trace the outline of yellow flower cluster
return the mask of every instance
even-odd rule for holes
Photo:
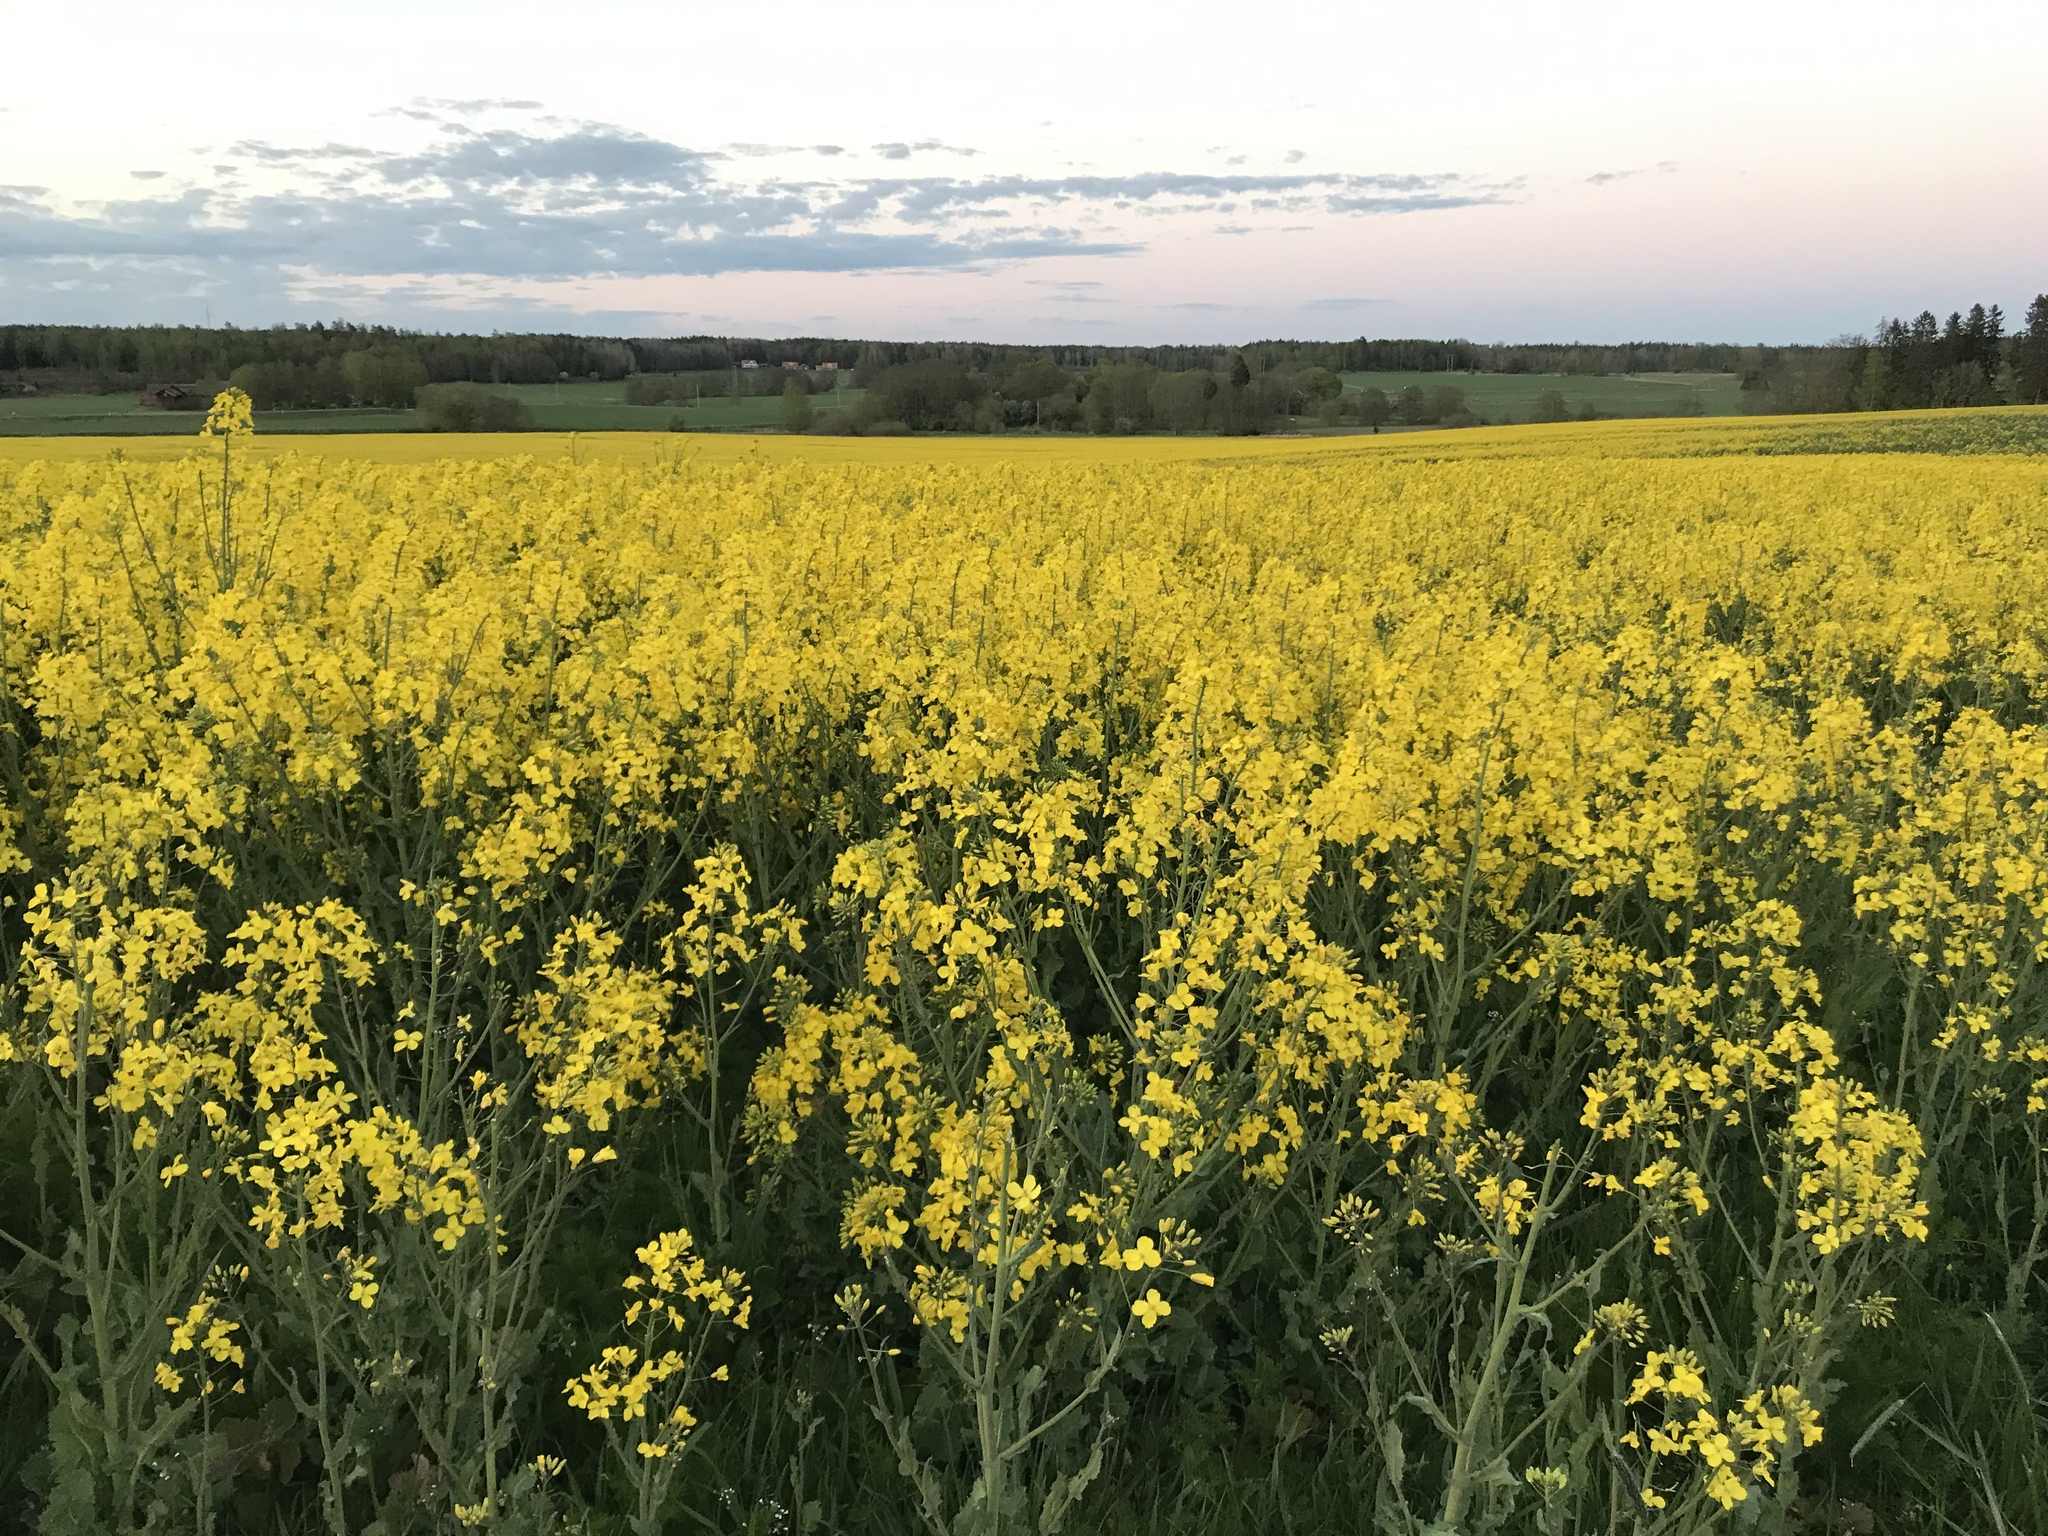
[[[659,1460],[681,1450],[698,1420],[685,1399],[701,1370],[714,1318],[742,1331],[748,1327],[752,1302],[744,1277],[737,1270],[714,1270],[695,1248],[690,1232],[677,1230],[661,1234],[636,1252],[641,1267],[621,1282],[632,1298],[625,1309],[624,1325],[636,1343],[604,1347],[599,1362],[568,1382],[564,1390],[571,1404],[595,1421],[616,1421],[621,1432],[633,1428],[633,1450],[640,1459]],[[727,1366],[710,1373],[717,1380],[726,1380]]]
[[[244,391],[236,388],[229,388],[216,395],[210,406],[201,429],[201,435],[225,437],[250,434],[254,431],[252,398]]]
[[[210,1394],[217,1389],[209,1366],[228,1365],[239,1371],[246,1363],[245,1347],[236,1338],[243,1325],[221,1314],[221,1275],[214,1282],[184,1313],[164,1319],[169,1330],[168,1357],[154,1365],[154,1381],[164,1392],[175,1395],[186,1389],[188,1374],[198,1373],[201,1393]],[[226,1390],[239,1395],[246,1387],[238,1374]],[[179,1362],[179,1356],[192,1355],[192,1362]]]
[[[1916,1240],[1926,1239],[1928,1206],[1916,1197],[1922,1137],[1903,1114],[1879,1107],[1870,1091],[1828,1077],[1806,1086],[1791,1119],[1791,1132],[1805,1154],[1798,1183],[1800,1229],[1810,1232],[1814,1247],[1824,1254],[1868,1233],[1888,1238],[1894,1232]]]
[[[1704,1494],[1724,1511],[1746,1500],[1755,1484],[1774,1486],[1782,1456],[1819,1442],[1823,1433],[1818,1412],[1797,1387],[1783,1384],[1750,1393],[1737,1407],[1717,1415],[1698,1355],[1680,1348],[1671,1352],[1650,1351],[1627,1396],[1631,1406],[1654,1400],[1663,1415],[1661,1422],[1621,1434],[1620,1444],[1648,1451],[1648,1470],[1639,1493],[1644,1506],[1655,1509],[1668,1508],[1669,1499],[1652,1482],[1659,1459],[1695,1459],[1704,1477]]]
[[[153,1199],[225,1201],[251,1256],[333,1277],[353,1323],[386,1316],[418,1264],[514,1264],[641,1116],[690,1142],[715,1246],[745,1178],[766,1201],[809,1180],[807,1208],[834,1211],[845,1264],[938,1342],[1025,1365],[1089,1340],[1084,1397],[1124,1349],[1200,1326],[1198,1233],[1248,1255],[1294,1243],[1309,1294],[1341,1253],[1386,1294],[1400,1265],[1441,1278],[1512,1269],[1516,1313],[1592,1341],[1574,1373],[1670,1333],[1701,1244],[1765,1255],[1754,1283],[1861,1295],[1886,1243],[1928,1236],[1922,1170],[1991,1125],[2048,1118],[2048,1046],[2036,989],[2048,948],[2048,523],[2037,464],[2016,458],[1514,457],[1485,452],[921,464],[444,462],[389,467],[286,456],[0,467],[0,866],[13,936],[0,1060],[94,1140],[85,1183],[114,1147]],[[1731,1364],[1654,1351],[1629,1394],[1645,1456],[1692,1465],[1723,1509],[1816,1436],[1817,1344],[1781,1332]],[[568,1391],[593,1418],[635,1425],[641,1461],[681,1446],[707,1318],[747,1325],[745,1287],[676,1231],[641,1249],[627,1331]],[[1610,1233],[1577,1269],[1530,1257],[1560,1230]],[[246,431],[247,399],[220,397],[207,431]],[[1642,1307],[1597,1289],[1625,1269]]]

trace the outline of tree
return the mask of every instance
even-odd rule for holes
[[[1463,390],[1455,386],[1433,386],[1427,394],[1424,420],[1441,424],[1453,417],[1469,415]]]
[[[228,385],[248,394],[255,408],[261,410],[287,409],[303,405],[305,391],[299,369],[286,362],[243,363],[229,375]]]
[[[1177,434],[1199,432],[1209,425],[1210,402],[1220,391],[1215,376],[1205,369],[1160,374],[1152,384],[1149,397],[1154,425]]]
[[[532,419],[523,402],[512,396],[469,383],[423,386],[417,391],[421,430],[448,432],[515,431],[530,428]]]
[[[1560,391],[1552,390],[1544,392],[1537,397],[1531,417],[1532,423],[1559,423],[1570,420],[1570,410],[1565,397]]]
[[[1070,372],[1045,359],[1034,359],[1020,365],[1002,386],[1001,393],[1009,398],[1039,402],[1050,398],[1069,389],[1073,381]]]
[[[2016,400],[2022,403],[2048,403],[2048,294],[2041,294],[2032,301],[2026,314],[2026,330],[2015,346],[2012,365]]]
[[[814,415],[807,384],[800,376],[791,376],[785,384],[778,418],[781,429],[786,432],[799,433],[807,431],[813,423]]]
[[[1891,361],[1888,351],[1882,347],[1871,347],[1868,351],[1851,400],[1853,408],[1864,411],[1884,410],[1889,404],[1891,387],[1890,378]]]
[[[351,399],[358,404],[403,410],[413,405],[418,391],[429,383],[429,376],[417,353],[410,348],[398,346],[379,346],[348,353],[341,361]]]
[[[1383,424],[1390,420],[1393,414],[1393,407],[1384,391],[1376,387],[1367,387],[1361,394],[1358,411],[1360,421],[1369,426],[1376,435]]]
[[[867,392],[853,412],[853,425],[865,431],[891,422],[916,431],[971,430],[975,406],[986,391],[986,384],[959,364],[938,358],[927,358],[884,369],[873,376]]]
[[[1229,377],[1231,388],[1241,390],[1248,386],[1251,380],[1250,366],[1241,352],[1233,356]]]
[[[1090,429],[1099,434],[1126,434],[1144,430],[1151,425],[1151,392],[1158,372],[1148,364],[1103,364],[1093,371],[1086,403]]]
[[[1312,367],[1303,374],[1295,387],[1310,403],[1337,399],[1343,393],[1343,382],[1337,374],[1324,367]]]
[[[1046,359],[1035,359],[1021,364],[1003,386],[1001,392],[1006,398],[1029,403],[1032,409],[1031,418],[1034,425],[1044,425],[1046,402],[1069,392],[1075,382],[1069,371]]]

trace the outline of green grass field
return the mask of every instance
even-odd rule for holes
[[[624,381],[613,381],[507,386],[530,410],[537,430],[565,431],[665,430],[680,409],[693,430],[752,430],[774,425],[780,417],[780,396],[733,398],[718,394],[682,404],[626,405]],[[851,406],[863,392],[850,388],[836,394],[813,395],[813,411],[820,415]]]
[[[173,411],[137,406],[132,396],[62,395],[0,398],[0,436],[140,435],[145,436],[195,436],[205,417],[196,411]],[[413,412],[369,409],[263,412],[258,415],[259,430],[268,433],[333,433],[388,432],[411,428]]]
[[[0,436],[142,435],[147,436],[180,436],[197,434],[204,418],[202,413],[139,407],[131,396],[63,395],[0,398]],[[412,413],[386,410],[265,412],[257,418],[264,432],[338,433],[402,431],[411,425]]]
[[[56,395],[0,398],[0,436],[146,435],[177,436],[196,434],[203,418],[199,413],[142,407],[125,395]],[[635,406],[624,403],[624,382],[578,382],[503,387],[527,404],[536,430],[558,432],[667,431],[679,408],[674,405]],[[348,409],[257,412],[256,424],[260,433],[383,433],[415,430],[418,419],[413,411]],[[781,402],[779,397],[732,398],[717,395],[680,408],[693,430],[757,430],[777,423]],[[850,389],[813,397],[814,410],[820,415],[852,405],[862,392]]]
[[[1406,373],[1354,373],[1342,375],[1349,392],[1375,386],[1391,397],[1412,384],[1426,390],[1446,385],[1464,390],[1469,409],[1491,422],[1530,420],[1539,396],[1551,391],[1561,392],[1573,413],[1589,403],[1604,415],[1635,416],[1675,414],[1673,405],[1696,397],[1707,415],[1735,415],[1740,410],[1740,384],[1736,374],[1644,374],[1595,377],[1525,374]]]
[[[1361,373],[1344,375],[1348,391],[1377,387],[1393,397],[1410,384],[1426,389],[1448,384],[1462,390],[1472,411],[1492,422],[1529,421],[1540,395],[1555,389],[1575,413],[1588,403],[1607,416],[1669,415],[1679,401],[1696,397],[1709,417],[1738,414],[1740,402],[1739,380],[1733,374],[1648,374],[1603,377],[1443,373]],[[576,381],[563,383],[503,386],[527,404],[536,430],[558,432],[666,431],[680,410],[693,431],[753,431],[776,425],[780,398],[711,396],[683,405],[627,405],[624,381]],[[142,435],[181,436],[198,432],[199,414],[141,407],[127,395],[58,395],[0,398],[0,436]],[[418,423],[412,411],[347,409],[258,412],[258,430],[267,433],[410,432]],[[850,388],[813,397],[818,415],[850,407],[863,392]]]

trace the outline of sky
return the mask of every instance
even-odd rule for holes
[[[1822,341],[1896,315],[1998,302],[2013,316],[2048,285],[2048,7],[2044,0],[1519,4],[1259,4],[754,0],[749,4],[409,0],[201,9],[127,0],[45,7],[0,3],[0,321],[268,324],[342,318],[430,329],[1161,343],[1272,337],[1457,336],[1479,341]]]

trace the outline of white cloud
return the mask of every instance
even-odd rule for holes
[[[1501,202],[1506,189],[1452,174],[1209,174],[898,176],[832,179],[734,171],[733,160],[770,160],[799,153],[794,147],[740,142],[709,153],[602,123],[553,132],[444,123],[427,142],[397,151],[332,140],[309,148],[242,139],[215,170],[253,174],[164,197],[123,197],[62,209],[39,187],[0,192],[0,265],[19,281],[42,269],[151,272],[159,282],[251,288],[291,271],[301,274],[284,288],[303,295],[314,280],[328,289],[399,294],[403,277],[557,281],[582,277],[698,276],[733,271],[838,272],[960,267],[1051,258],[1130,256],[1143,248],[1124,226],[1134,210],[1173,216],[1223,208],[1248,195],[1270,211],[1381,214],[1427,212]],[[497,103],[432,103],[468,111]]]

